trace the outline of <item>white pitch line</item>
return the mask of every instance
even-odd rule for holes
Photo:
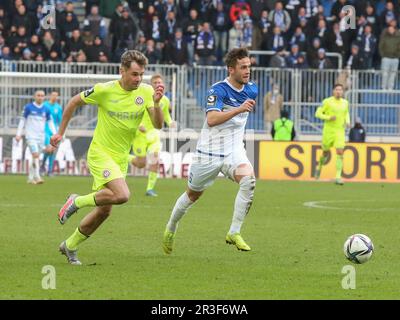
[[[366,202],[376,202],[376,200],[324,200],[322,201],[313,201],[305,202],[304,201],[303,206],[316,209],[320,209],[339,210],[343,210],[364,211],[370,211],[374,212],[379,211],[391,211],[398,210],[398,208],[361,208],[357,207],[353,208],[347,208],[324,205],[325,204],[334,203],[332,204],[338,203],[342,203],[361,202],[359,201]]]

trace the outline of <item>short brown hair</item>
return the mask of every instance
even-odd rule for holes
[[[235,48],[229,51],[226,55],[224,60],[227,67],[235,67],[237,63],[237,61],[244,58],[249,57],[249,53],[248,49],[243,47],[244,48]]]
[[[336,83],[336,85],[335,83],[333,89],[336,89],[338,87],[342,87],[342,89],[344,89],[344,85],[340,83]]]
[[[125,52],[124,52],[122,56],[121,57],[121,66],[125,69],[129,69],[131,66],[132,62],[136,62],[139,65],[144,67],[148,64],[148,60],[144,54],[139,51],[135,50],[129,50]]]

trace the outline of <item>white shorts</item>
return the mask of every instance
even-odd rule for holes
[[[44,141],[42,140],[31,139],[27,139],[27,144],[31,153],[39,153],[39,154],[43,152],[44,146]]]
[[[193,157],[193,161],[189,171],[188,186],[191,190],[199,192],[204,190],[212,185],[220,172],[226,177],[234,181],[234,175],[236,168],[243,164],[247,164],[252,167],[250,162],[247,157],[246,151],[244,148],[225,157],[214,156],[203,154],[196,152]]]

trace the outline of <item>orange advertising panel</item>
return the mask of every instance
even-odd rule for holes
[[[322,152],[320,142],[285,142],[263,141],[260,142],[259,165],[259,176],[261,179],[282,180],[313,180],[312,176]],[[374,144],[366,143],[364,144],[347,144],[344,154],[344,161],[343,176],[344,180],[363,181],[386,182],[400,182],[400,144]],[[321,179],[334,179],[336,170],[336,157],[335,150],[331,149],[327,164],[322,168]]]

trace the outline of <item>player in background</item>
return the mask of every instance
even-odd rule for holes
[[[65,107],[60,127],[57,134],[51,137],[51,143],[55,148],[62,139],[68,124],[75,110],[80,106],[88,104],[98,106],[98,120],[88,152],[87,158],[90,171],[94,179],[93,187],[94,192],[81,196],[74,194],[70,195],[58,214],[59,223],[63,224],[79,209],[87,207],[96,207],[83,218],[74,233],[66,240],[60,244],[60,252],[66,256],[70,264],[80,265],[77,255],[78,245],[84,241],[107,219],[111,212],[112,206],[126,203],[130,197],[130,192],[125,179],[128,166],[128,157],[135,134],[145,112],[149,112],[154,127],[161,129],[163,122],[163,116],[159,103],[163,95],[164,87],[159,85],[155,90],[149,85],[141,83],[148,60],[143,54],[135,50],[125,51],[121,58],[120,79],[104,83],[98,83],[93,88],[80,93],[72,98]]]
[[[15,138],[18,143],[21,140],[24,127],[28,146],[32,155],[32,161],[29,162],[29,169],[28,184],[41,184],[45,181],[41,178],[39,168],[40,170],[39,159],[40,155],[43,151],[44,147],[45,131],[45,125],[49,125],[49,130],[54,133],[56,132],[50,112],[44,105],[45,93],[43,90],[37,90],[34,94],[34,101],[25,105],[22,116],[19,123],[17,133]]]
[[[315,172],[315,178],[319,180],[322,168],[326,163],[330,148],[335,147],[337,156],[336,159],[336,176],[335,183],[338,185],[343,185],[342,175],[343,165],[343,156],[345,145],[345,133],[346,127],[350,128],[349,101],[343,98],[344,90],[343,86],[340,84],[335,84],[333,91],[333,96],[330,97],[323,100],[322,106],[317,109],[315,115],[318,118],[324,121],[322,140],[322,147],[323,153],[319,160],[318,166]]]
[[[41,167],[41,172],[45,173],[46,162],[48,158],[49,162],[47,173],[48,176],[52,176],[55,157],[56,156],[55,149],[50,143],[50,140],[53,133],[51,131],[47,123],[46,125],[45,134],[45,140],[44,144],[45,146],[45,150],[43,159]],[[62,109],[61,105],[57,101],[60,94],[56,91],[52,91],[50,94],[49,100],[44,102],[45,107],[50,110],[50,111],[55,128],[57,132],[61,122],[62,114]]]
[[[154,127],[148,113],[144,113],[142,122],[139,127],[133,142],[133,147],[134,155],[131,155],[129,159],[132,164],[133,165],[139,168],[143,168],[148,164],[148,182],[146,191],[146,195],[155,197],[157,194],[154,189],[158,178],[159,162],[159,153],[161,149],[160,135],[160,131]],[[168,97],[164,95],[159,104],[163,112],[164,120],[168,127],[176,127],[176,123],[171,119],[170,112],[170,101]],[[151,77],[151,84],[154,90],[159,86],[164,86],[163,78],[160,74],[156,74]]]
[[[189,174],[187,190],[180,196],[174,207],[164,233],[163,244],[164,253],[170,254],[172,251],[178,223],[187,211],[200,197],[206,188],[212,185],[220,172],[232,180],[239,184],[239,189],[234,205],[233,219],[229,230],[226,236],[226,243],[233,244],[240,250],[247,251],[251,250],[240,234],[241,227],[252,204],[256,181],[253,168],[247,157],[243,142],[246,123],[249,113],[253,111],[258,91],[257,85],[250,81],[250,68],[251,64],[247,48],[236,48],[227,53],[225,60],[229,76],[224,80],[214,84],[208,92],[206,107],[206,119],[196,148]]]

